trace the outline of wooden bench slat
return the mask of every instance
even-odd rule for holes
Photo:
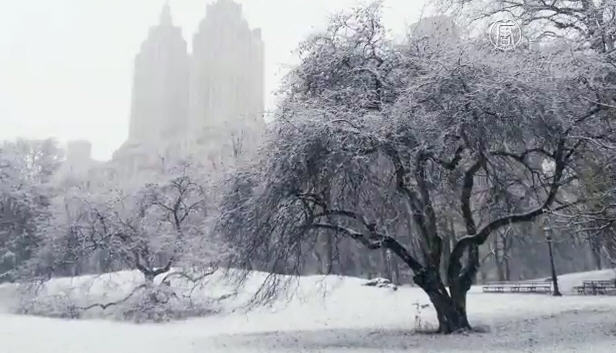
[[[551,283],[550,285],[545,282],[532,281],[530,282],[517,282],[495,283],[490,283],[483,286],[483,291],[485,292],[492,293],[496,292],[503,293],[507,290],[512,293],[547,293],[552,291]]]

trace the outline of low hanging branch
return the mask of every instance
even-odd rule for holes
[[[103,309],[101,310],[105,310],[110,307],[119,305],[126,302],[127,301],[137,293],[142,290],[148,287],[145,283],[141,285],[136,287],[125,297],[117,301],[106,303],[105,304],[97,303],[86,306],[78,306],[77,308],[83,311],[86,311],[97,307]]]
[[[186,279],[194,284],[199,282],[208,277],[214,274],[218,269],[213,269],[211,270],[206,272],[195,277],[185,272],[181,271],[177,271],[168,273],[162,280],[163,283],[167,282],[171,277],[178,277]]]
[[[413,271],[418,272],[422,271],[424,267],[412,256],[404,246],[393,237],[379,233],[372,229],[367,237],[364,233],[357,232],[349,228],[336,225],[317,223],[308,225],[311,228],[318,228],[331,230],[335,232],[342,233],[351,238],[358,241],[367,248],[373,250],[382,248],[389,249],[402,259]]]

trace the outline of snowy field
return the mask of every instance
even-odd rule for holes
[[[544,295],[522,294],[483,294],[478,287],[470,292],[468,307],[471,324],[485,332],[466,335],[441,336],[414,332],[418,324],[414,303],[427,304],[428,298],[417,288],[403,287],[396,291],[362,286],[363,281],[352,277],[315,277],[301,278],[297,294],[291,300],[249,311],[231,310],[232,304],[221,313],[208,317],[161,324],[133,324],[100,319],[74,320],[53,319],[10,314],[15,294],[14,288],[7,285],[0,287],[0,300],[4,314],[0,314],[0,353],[87,353],[110,352],[116,353],[261,352],[473,352],[593,352],[616,353],[616,297],[587,297],[570,295],[559,298]],[[566,292],[585,279],[614,278],[614,270],[561,276],[561,285]],[[428,308],[421,310],[420,318],[422,327],[436,326],[433,310]],[[126,287],[129,280],[137,280],[129,272],[114,277]],[[54,284],[56,290],[72,280],[63,279]]]

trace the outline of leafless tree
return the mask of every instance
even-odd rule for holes
[[[173,266],[202,266],[207,269],[216,262],[212,260],[219,248],[215,247],[215,242],[207,238],[207,209],[205,190],[183,168],[182,171],[165,182],[149,184],[134,192],[128,192],[117,190],[109,190],[105,193],[92,193],[81,190],[74,190],[64,199],[65,207],[54,217],[54,221],[45,231],[50,235],[47,240],[47,245],[40,255],[51,252],[53,260],[52,267],[59,267],[77,263],[102,251],[108,257],[117,262],[120,268],[138,269],[143,275],[147,283],[152,283],[157,276],[169,272]],[[38,272],[53,273],[53,269]]]
[[[320,231],[352,239],[370,249],[387,249],[414,272],[414,282],[425,291],[437,310],[440,332],[447,333],[471,328],[466,315],[466,293],[470,289],[480,263],[478,248],[496,231],[519,222],[529,222],[551,210],[564,208],[577,201],[562,196],[560,191],[576,179],[576,156],[591,152],[595,142],[612,132],[602,124],[611,119],[610,110],[597,99],[597,86],[603,84],[600,63],[591,56],[526,51],[503,55],[484,43],[450,43],[395,46],[385,38],[377,4],[335,17],[327,31],[314,36],[300,46],[302,62],[289,76],[283,90],[286,95],[258,165],[238,174],[224,202],[221,228],[233,244],[239,244],[238,267],[248,260],[261,259],[261,266],[274,273],[300,273],[304,240]],[[465,233],[457,237],[447,256],[447,282],[442,277],[444,217],[456,217],[456,222],[464,225]],[[271,295],[282,281],[278,276],[269,276],[259,295]],[[526,207],[521,210],[510,209],[507,199],[524,198]],[[547,54],[559,59],[544,65]]]

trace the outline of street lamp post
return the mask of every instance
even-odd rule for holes
[[[551,236],[552,228],[547,224],[544,228],[545,235],[548,246],[550,263],[551,267],[551,273],[553,285],[553,296],[561,296],[558,285],[558,281],[553,257],[552,244],[552,234]]]

